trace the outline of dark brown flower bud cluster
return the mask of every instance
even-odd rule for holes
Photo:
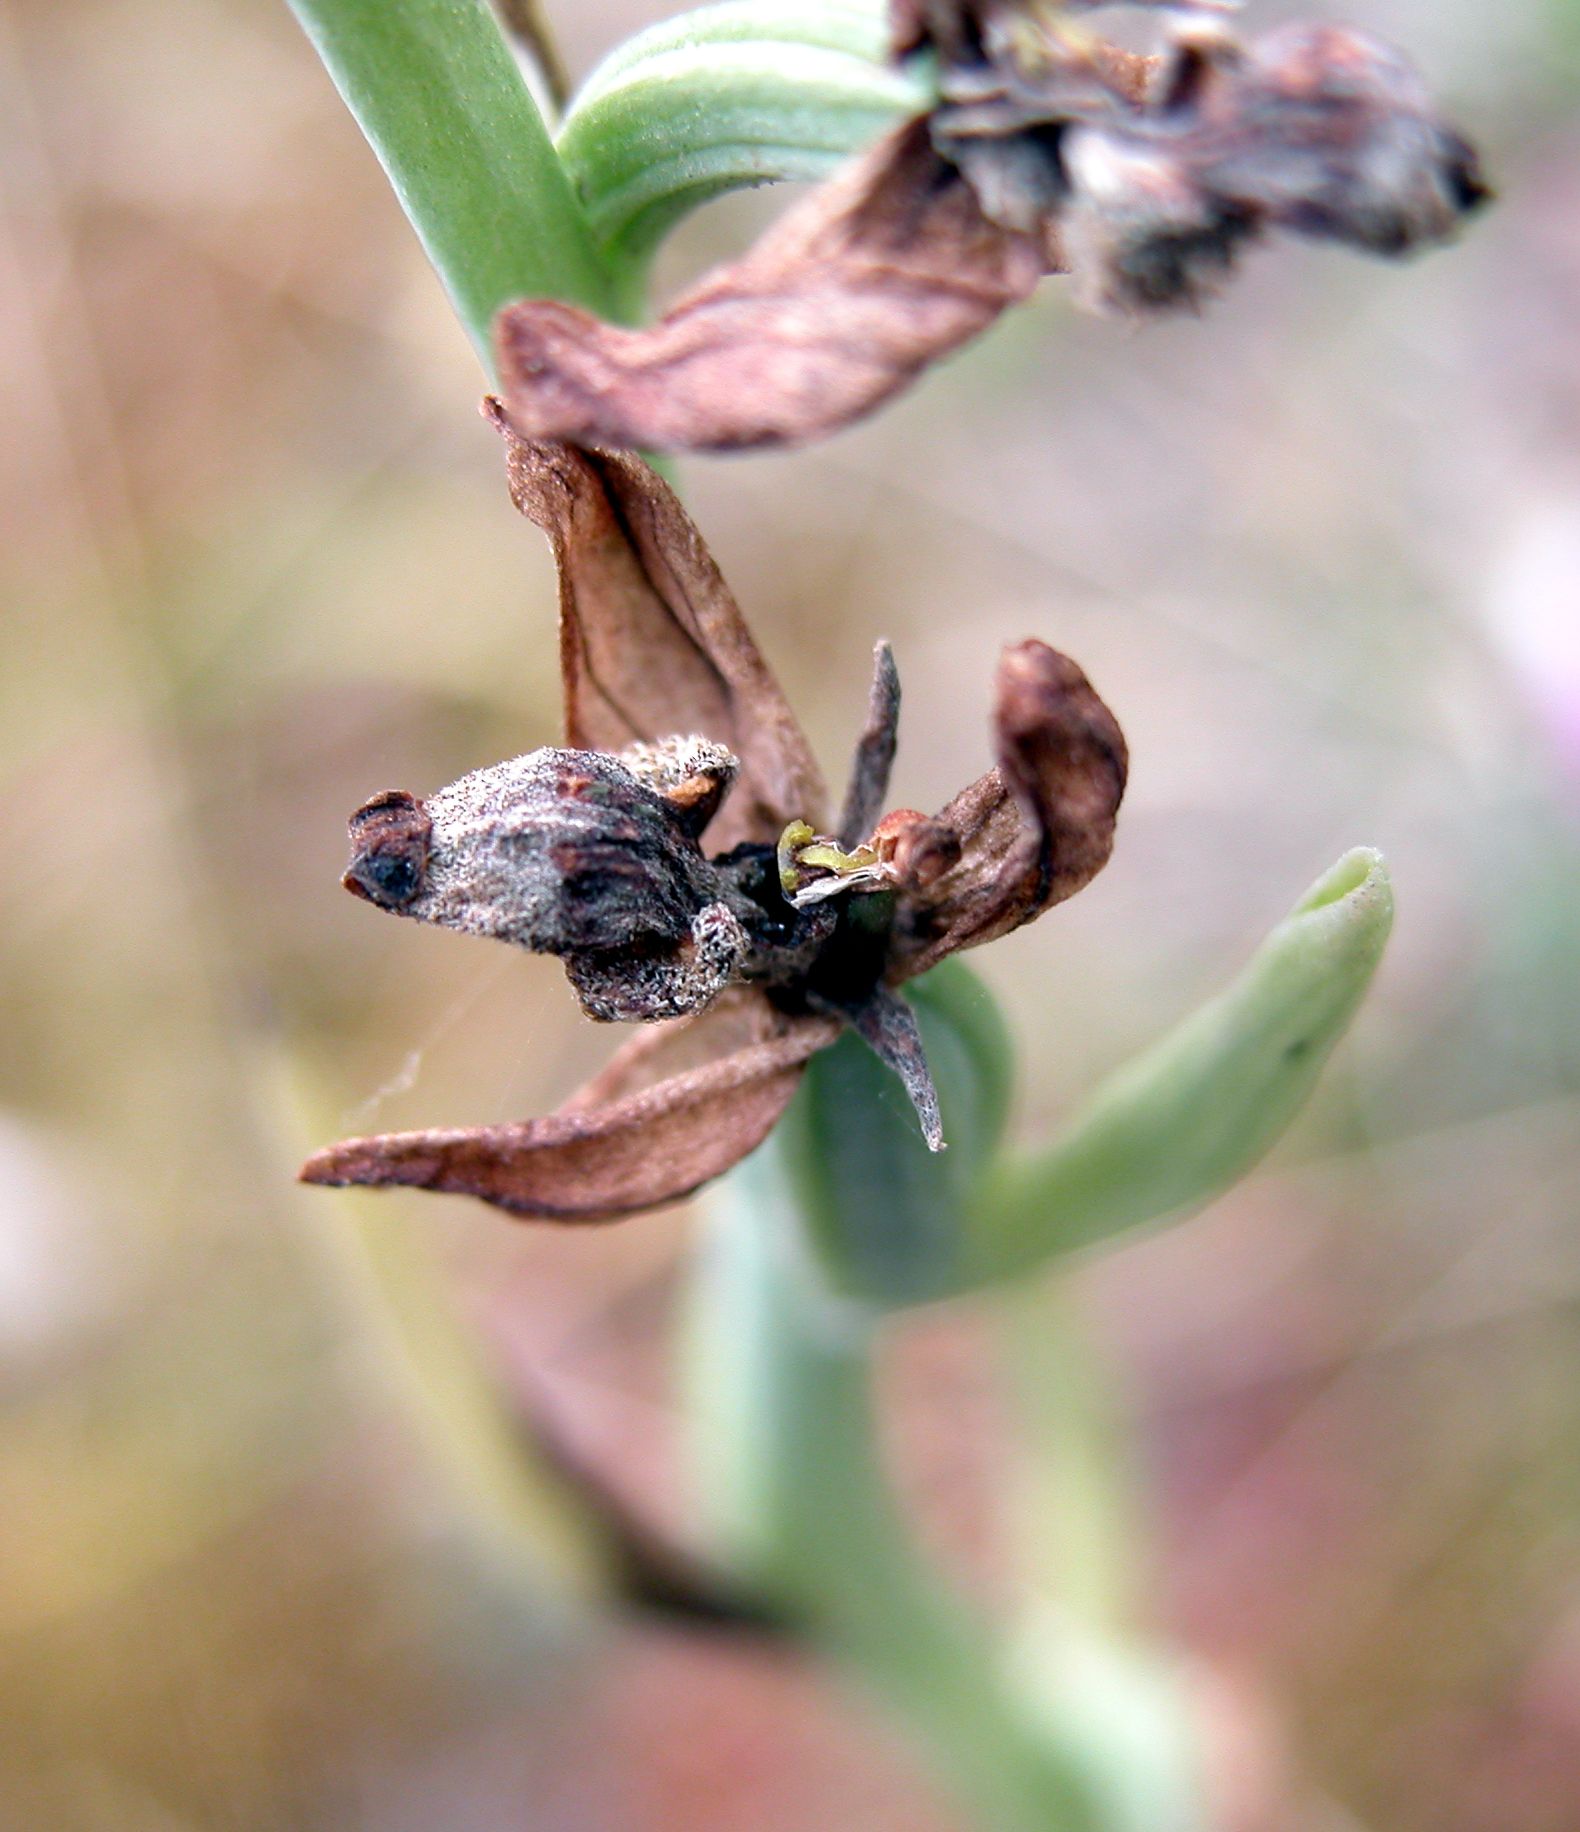
[[[1353,28],[1292,26],[1251,42],[1232,31],[1222,5],[1168,5],[1164,49],[1149,58],[1097,37],[1074,0],[893,0],[895,50],[932,57],[940,99],[791,210],[743,259],[714,271],[647,329],[616,328],[558,301],[525,300],[506,307],[495,322],[499,367],[509,416],[520,435],[637,447],[727,449],[801,441],[827,434],[885,401],[937,358],[978,334],[1050,272],[1072,270],[1083,302],[1133,314],[1194,305],[1226,276],[1244,245],[1275,228],[1396,258],[1445,239],[1488,194],[1470,143],[1439,118],[1419,77],[1402,55]]]
[[[849,1025],[902,1077],[930,1146],[943,1146],[942,1122],[915,1019],[900,987],[950,954],[1006,933],[1077,891],[1107,862],[1128,765],[1120,728],[1074,663],[1037,640],[1011,646],[1000,661],[994,717],[998,763],[938,814],[884,813],[901,697],[892,655],[879,644],[868,712],[838,825],[821,831],[824,791],[809,749],[696,530],[664,483],[637,458],[519,440],[497,412],[517,504],[549,533],[560,567],[567,742],[476,772],[425,799],[386,792],[352,815],[346,888],[393,913],[559,956],[588,1015],[646,1026],[596,1080],[556,1115],[511,1126],[352,1139],[316,1155],[302,1175],[317,1183],[404,1184],[470,1193],[518,1213],[569,1220],[604,1219],[677,1198],[728,1167],[758,1143],[789,1100],[805,1061]]]
[[[1060,150],[1071,199],[1062,221],[1067,255],[1084,297],[1104,306],[1137,313],[1193,303],[1227,274],[1240,247],[1272,227],[1340,242],[1372,254],[1395,258],[1450,236],[1467,213],[1488,197],[1475,153],[1465,139],[1437,119],[1418,75],[1402,56],[1364,34],[1339,28],[1294,26],[1245,47],[1220,27],[1183,37],[1157,79],[1156,99],[1121,122],[1071,127]]]

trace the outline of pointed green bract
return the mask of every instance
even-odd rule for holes
[[[1105,1242],[1144,1224],[1197,1209],[1247,1172],[1275,1142],[1310,1093],[1331,1050],[1346,1031],[1382,955],[1394,915],[1391,885],[1381,854],[1357,848],[1339,861],[1276,928],[1238,979],[1153,1048],[1109,1078],[1051,1147],[1003,1163],[979,1186],[973,1207],[967,1285],[1024,1276],[1057,1256]]]

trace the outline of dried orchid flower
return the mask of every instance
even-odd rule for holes
[[[873,409],[1033,291],[1043,274],[1071,270],[1082,302],[1135,315],[1196,305],[1226,277],[1241,249],[1274,228],[1395,258],[1445,239],[1488,194],[1472,146],[1439,118],[1417,73],[1400,54],[1358,29],[1295,24],[1247,42],[1207,0],[1159,9],[1173,15],[1162,55],[1140,57],[1095,35],[1076,0],[891,0],[895,55],[931,55],[940,99],[930,112],[901,126],[787,213],[742,259],[715,270],[648,329],[618,328],[561,301],[523,300],[504,307],[494,325],[502,394],[522,436],[654,449],[729,449],[797,442],[825,435]]]
[[[588,1015],[647,1024],[556,1114],[518,1124],[351,1139],[315,1154],[300,1174],[314,1184],[410,1185],[473,1195],[519,1214],[568,1221],[606,1220],[676,1200],[733,1166],[764,1138],[790,1100],[807,1059],[851,1026],[902,1078],[930,1147],[944,1144],[938,1104],[904,983],[954,952],[1003,935],[1083,887],[1107,861],[1127,771],[1120,728],[1075,664],[1035,639],[1010,646],[999,661],[994,718],[998,763],[935,816],[883,811],[895,746],[900,684],[887,645],[879,645],[868,714],[841,814],[826,830],[825,791],[810,749],[698,532],[668,487],[637,457],[521,440],[491,403],[506,440],[514,502],[549,535],[559,565],[566,742],[471,774],[423,801],[399,791],[375,797],[352,816],[347,889],[391,912],[558,955]]]

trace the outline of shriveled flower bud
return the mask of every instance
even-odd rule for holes
[[[1230,270],[1237,249],[1269,227],[1342,242],[1369,253],[1395,258],[1445,238],[1488,195],[1473,148],[1437,117],[1417,72],[1399,53],[1366,34],[1346,28],[1291,26],[1247,47],[1222,30],[1192,32],[1179,43],[1172,65],[1161,74],[1158,105],[1114,122],[1071,127],[1062,149],[1072,197],[1064,218],[1067,251],[1086,299],[1131,312],[1195,302]]]

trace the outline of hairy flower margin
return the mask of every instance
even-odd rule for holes
[[[880,405],[935,361],[981,332],[1050,273],[1070,271],[1082,303],[1135,316],[1197,305],[1229,276],[1242,249],[1275,228],[1397,258],[1446,239],[1488,194],[1472,145],[1438,117],[1421,79],[1403,55],[1356,28],[1292,24],[1250,41],[1231,29],[1223,3],[1169,4],[1162,52],[1148,57],[1117,48],[1082,23],[1083,0],[890,0],[894,56],[932,58],[940,99],[930,112],[899,127],[787,213],[742,259],[714,270],[651,327],[626,330],[557,300],[519,300],[495,319],[498,377],[512,423],[523,437],[661,450],[754,448],[826,436]]]
[[[559,569],[566,742],[474,773],[423,801],[399,790],[375,797],[353,815],[346,889],[394,913],[558,955],[587,1014],[645,1025],[558,1113],[516,1124],[349,1139],[314,1155],[300,1175],[313,1184],[407,1185],[473,1195],[517,1214],[563,1221],[609,1220],[679,1199],[733,1166],[763,1139],[789,1103],[807,1060],[850,1025],[905,1082],[929,1146],[943,1146],[941,1118],[914,1016],[900,987],[951,954],[1005,934],[1083,887],[1108,860],[1128,767],[1120,727],[1073,662],[1035,639],[1009,646],[999,661],[993,720],[998,763],[935,815],[883,810],[896,741],[900,684],[887,646],[880,643],[867,716],[835,832],[820,832],[827,795],[809,746],[696,528],[666,484],[638,457],[521,439],[495,401],[487,409],[506,439],[512,500],[550,537]]]

